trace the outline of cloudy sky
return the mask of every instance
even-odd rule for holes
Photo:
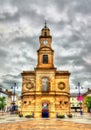
[[[91,88],[91,0],[35,0],[0,0],[0,87],[1,85],[4,89],[6,88],[10,89],[14,82],[16,82],[18,86],[18,90],[16,91],[20,92],[21,88],[21,72],[24,70],[33,70],[37,63],[37,52],[36,52],[39,47],[39,36],[44,25],[45,20],[47,20],[47,26],[50,28],[52,37],[53,37],[52,46],[55,52],[55,66],[56,66],[58,70],[68,70],[71,72],[70,81],[70,85],[71,91],[75,91],[77,92],[79,90],[75,90],[75,86],[76,88],[78,81],[82,85],[85,91],[87,88]]]

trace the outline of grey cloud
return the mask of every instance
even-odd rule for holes
[[[89,0],[85,1],[87,0],[80,0],[78,4],[76,6],[76,11],[79,12],[80,12],[87,15],[87,14],[91,14],[91,9],[90,4],[91,6],[91,1]]]
[[[16,75],[5,74],[7,75],[3,75],[2,77],[2,81],[1,85],[5,88],[7,89],[7,85],[9,88],[15,83],[18,83],[16,84],[20,83],[20,80],[21,76],[19,75],[14,76]]]
[[[12,16],[6,13],[2,16],[4,17],[1,16],[0,18],[0,22],[5,23],[11,23],[17,21],[19,21],[19,17],[20,17],[18,13],[16,13],[16,14]]]
[[[1,48],[0,49],[0,58],[2,58],[2,59],[7,56],[7,51]]]

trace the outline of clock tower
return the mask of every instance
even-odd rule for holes
[[[38,50],[37,51],[37,64],[33,71],[29,70],[28,71],[24,71],[21,73],[22,77],[22,88],[21,103],[22,101],[21,111],[20,113],[24,115],[22,116],[30,115],[36,118],[46,117],[55,118],[56,118],[57,115],[68,114],[70,113],[70,95],[69,78],[70,74],[69,71],[61,70],[57,71],[57,70],[54,65],[54,51],[52,48],[52,37],[50,33],[50,29],[47,26],[46,21],[45,24],[41,31],[41,33],[39,37],[39,42],[40,46]]]
[[[53,62],[54,58],[54,49],[53,51],[51,47],[52,41],[52,36],[50,34],[50,30],[47,26],[45,21],[45,26],[44,27],[41,31],[41,34],[39,38],[40,46],[39,50],[37,51],[38,55],[38,61],[37,68],[53,68],[54,66],[54,60]]]

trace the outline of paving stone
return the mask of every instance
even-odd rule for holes
[[[8,115],[6,116],[0,117],[0,130],[91,130],[91,117],[90,115],[88,120],[88,116],[86,116],[84,115],[83,117],[79,116],[81,117],[77,116],[79,117],[75,116],[74,118],[70,119],[49,119],[51,118],[45,119],[40,119],[42,118],[37,119],[33,118],[35,119],[19,118],[19,117],[15,115],[13,116]]]
[[[85,124],[72,122],[62,121],[60,119],[60,121],[49,119],[51,120],[44,120],[40,119],[40,120],[24,121],[16,123],[18,122],[13,123],[15,122],[8,123],[4,123],[0,124],[0,130],[60,130],[58,129],[63,130],[91,130],[91,124]]]

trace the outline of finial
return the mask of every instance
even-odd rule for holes
[[[45,19],[45,29],[47,27],[47,23]]]

